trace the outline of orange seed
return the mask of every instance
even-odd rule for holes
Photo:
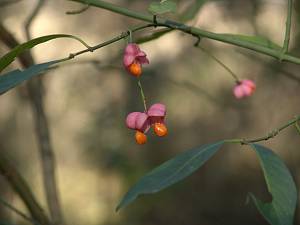
[[[167,128],[164,124],[160,123],[155,123],[154,126],[154,131],[157,136],[161,137],[166,136],[168,132]]]
[[[138,77],[142,74],[142,68],[140,64],[139,63],[135,63],[135,62],[131,64],[128,68],[129,71],[133,76]]]
[[[143,133],[139,131],[136,131],[135,138],[137,143],[141,145],[146,143],[147,141],[147,136]]]

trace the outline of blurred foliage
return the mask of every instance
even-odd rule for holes
[[[125,42],[120,42],[83,57],[74,63],[49,72],[44,78],[47,112],[58,162],[59,186],[67,224],[149,225],[170,224],[240,225],[267,224],[253,204],[245,205],[247,193],[251,192],[264,202],[270,200],[261,169],[254,153],[246,147],[226,146],[200,170],[184,181],[157,194],[143,197],[126,209],[116,214],[114,210],[121,196],[144,174],[176,154],[191,148],[225,138],[262,136],[299,112],[299,66],[277,62],[272,59],[220,43],[203,40],[202,44],[242,77],[255,79],[258,89],[254,96],[244,101],[236,101],[230,92],[234,84],[226,71],[199,50],[193,47],[194,39],[176,32],[172,32],[141,46],[150,57],[150,65],[144,69],[142,80],[149,104],[161,101],[168,106],[167,121],[170,133],[165,139],[154,138],[150,134],[147,146],[136,146],[133,133],[125,127],[124,120],[129,111],[141,111],[142,105],[135,80],[123,71],[121,58]],[[201,1],[179,0],[178,5],[178,15],[185,15],[188,10],[201,6],[198,13],[191,12],[195,17],[188,22],[206,29],[224,33],[232,32],[248,35],[260,34],[276,42],[283,38],[285,5],[277,1],[230,0],[209,1],[201,5]],[[3,146],[0,150],[8,153],[44,205],[40,168],[30,110],[28,106],[26,90],[21,87],[2,96],[0,103],[0,140]],[[90,43],[99,43],[112,37],[139,22],[102,10],[90,8],[81,14],[68,16],[63,13],[80,5],[61,0],[49,1],[35,22],[32,31],[34,37],[56,33],[71,33]],[[298,187],[300,170],[299,135],[292,128],[265,144],[284,158],[292,172]],[[21,39],[24,16],[31,11],[32,4],[24,0],[18,3],[1,8],[0,19]],[[83,47],[66,41],[38,47],[33,53],[42,61],[63,57]],[[290,52],[299,56],[299,2],[296,1]],[[5,181],[1,179],[0,194],[22,209],[23,206]],[[124,0],[115,2],[136,10],[147,11],[146,1]],[[15,224],[26,224],[22,220],[0,206],[0,219]],[[7,53],[7,48],[0,43],[0,55]],[[300,214],[298,209],[295,224],[300,224]],[[140,35],[151,34],[150,29]],[[95,65],[94,60],[101,61]]]

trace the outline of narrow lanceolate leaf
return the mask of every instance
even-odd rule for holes
[[[282,48],[280,46],[264,37],[256,36],[251,36],[235,34],[222,34],[222,35],[232,38],[236,40],[241,40],[239,41],[245,42],[245,41],[250,43],[253,44],[259,45],[263,47],[269,48],[277,50],[281,50]]]
[[[20,70],[15,70],[7,73],[1,76],[0,77],[0,94],[2,94],[22,83],[22,82],[31,78],[36,75],[40,74],[46,70],[51,66],[55,64],[67,60],[65,59],[61,59],[63,60],[59,60],[51,61],[46,63],[38,64],[32,66],[22,71]]]
[[[297,201],[297,190],[295,184],[291,175],[288,169],[281,159],[274,153],[269,149],[263,146],[256,144],[251,145],[257,154],[259,158],[267,185],[269,191],[272,196],[272,202],[264,203],[258,199],[252,194],[250,194],[251,197],[259,211],[268,222],[272,225],[293,225],[293,223]]]
[[[166,13],[171,12],[175,13],[177,8],[177,7],[176,3],[170,0],[163,0],[160,2],[152,2],[149,7],[148,9],[150,13],[154,14],[152,15],[157,15]]]
[[[155,40],[165,35],[166,34],[170,33],[170,32],[174,30],[167,28],[163,28],[165,29],[160,29],[160,30],[151,34],[147,36],[142,37],[136,40],[136,43],[140,44]]]
[[[5,68],[11,63],[15,60],[15,58],[26,50],[30,49],[37,45],[48,41],[53,39],[60,38],[70,38],[75,39],[82,43],[85,47],[89,48],[89,47],[84,41],[77,37],[72,35],[62,34],[57,34],[53,35],[49,35],[36,38],[24,43],[17,46],[1,58],[0,59],[0,72]]]
[[[126,206],[130,203],[134,201],[139,195],[146,194],[155,193],[168,187],[176,183],[190,175],[198,169],[219,150],[222,145],[225,141],[221,141],[216,143],[206,145],[184,152],[169,160],[164,163],[153,170],[147,174],[136,183],[128,192],[123,198],[117,207],[116,211]]]

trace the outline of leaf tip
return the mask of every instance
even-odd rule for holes
[[[127,203],[122,200],[116,207],[115,210],[116,214],[117,213],[123,208],[127,205],[129,204]]]
[[[115,212],[118,213],[120,209],[120,205],[119,205],[115,208]]]

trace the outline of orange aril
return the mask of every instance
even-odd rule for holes
[[[147,141],[147,136],[143,133],[139,131],[136,131],[135,138],[137,143],[141,145],[146,143]]]
[[[140,64],[138,63],[134,63],[136,62],[132,63],[128,68],[128,71],[134,76],[139,77],[142,73],[142,68]]]
[[[162,137],[167,135],[168,131],[166,126],[162,123],[155,123],[154,126],[154,131],[157,136]]]

